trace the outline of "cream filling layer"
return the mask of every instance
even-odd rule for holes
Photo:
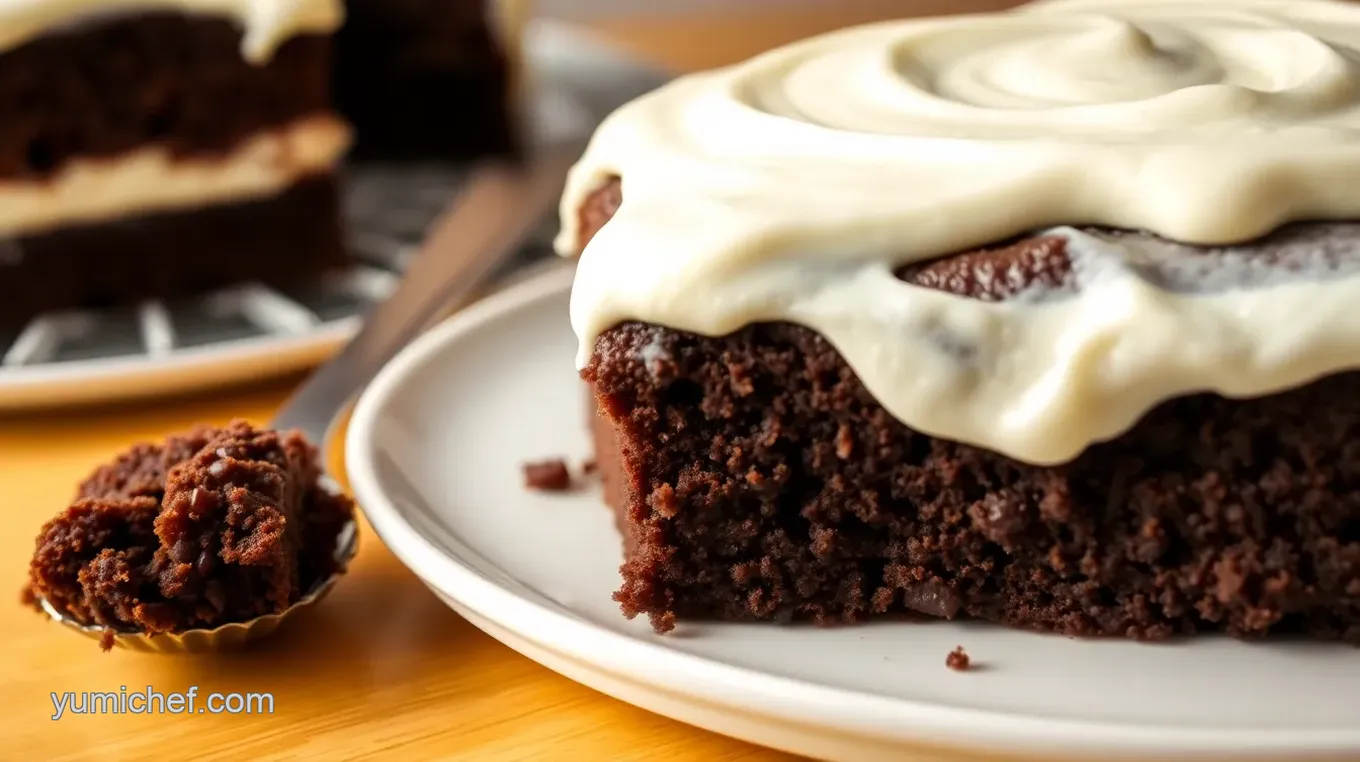
[[[304,33],[327,34],[339,28],[345,16],[342,0],[0,0],[0,51],[17,47],[51,29],[92,19],[140,11],[170,10],[199,15],[222,16],[232,19],[243,28],[242,56],[255,63],[264,63],[278,46],[291,37]]]
[[[327,172],[336,165],[350,144],[350,129],[335,116],[317,116],[259,133],[228,153],[209,157],[175,157],[165,148],[149,147],[106,159],[79,159],[67,162],[51,176],[37,181],[0,181],[0,235],[11,236],[34,233],[78,223],[92,223],[136,215],[244,201],[276,194],[306,176]]]
[[[1055,0],[1014,12],[883,23],[813,38],[719,71],[685,77],[619,110],[603,124],[567,183],[558,251],[573,254],[578,238],[577,209],[611,175],[623,178],[623,204],[582,253],[570,309],[584,367],[600,333],[621,321],[636,320],[716,336],[759,321],[789,321],[811,327],[832,342],[879,401],[904,424],[930,435],[985,447],[1023,461],[1047,464],[1069,461],[1092,443],[1116,437],[1167,397],[1208,390],[1239,398],[1269,394],[1360,363],[1360,278],[1328,275],[1193,295],[1159,288],[1139,269],[1129,244],[1087,236],[1068,226],[1089,224],[1146,230],[1190,244],[1231,247],[1295,220],[1360,219],[1360,6],[1325,0]],[[1046,229],[1068,237],[1077,265],[1086,272],[1077,295],[991,304],[912,286],[893,277],[895,267]]]

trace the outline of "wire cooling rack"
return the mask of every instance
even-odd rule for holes
[[[463,174],[456,166],[381,167],[372,165],[347,169],[345,205],[355,263],[344,270],[294,288],[282,289],[255,283],[240,284],[196,299],[173,303],[149,301],[132,308],[91,312],[55,313],[39,317],[17,331],[0,336],[0,368],[11,371],[87,361],[169,358],[184,350],[271,337],[297,337],[324,333],[358,318],[392,292],[424,232],[459,187]],[[508,267],[518,267],[551,255],[549,226],[514,258]]]

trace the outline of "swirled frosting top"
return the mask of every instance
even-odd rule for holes
[[[1360,280],[1334,268],[1294,268],[1284,277],[1181,291],[1147,275],[1148,247],[1213,246],[1226,262],[1249,254],[1236,248],[1295,220],[1360,220],[1360,7],[1324,0],[1056,0],[1005,13],[899,21],[848,29],[781,48],[730,68],[684,77],[624,107],[605,122],[568,181],[559,251],[577,250],[579,206],[610,177],[622,178],[623,204],[583,251],[570,307],[584,367],[599,333],[622,320],[638,320],[716,336],[760,320],[808,325],[833,343],[879,401],[906,425],[931,435],[968,442],[1032,463],[1066,462],[1092,443],[1120,435],[1158,401],[1207,389],[1231,396],[1260,396],[1360,364]],[[1077,290],[988,303],[914,286],[895,277],[895,268],[1032,232],[1066,237]],[[1154,236],[1099,235],[1080,226],[1145,230]]]
[[[242,54],[246,59],[257,63],[266,60],[281,43],[296,35],[304,33],[326,34],[338,28],[343,20],[343,0],[0,0],[0,51],[12,49],[52,29],[119,14],[161,10],[223,16],[234,20],[243,27]]]

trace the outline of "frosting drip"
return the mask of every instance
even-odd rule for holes
[[[12,49],[52,29],[112,14],[161,10],[179,11],[187,13],[224,16],[234,20],[243,27],[242,56],[255,63],[265,63],[277,47],[291,37],[304,33],[327,34],[338,28],[343,20],[343,0],[0,0],[0,51]]]
[[[1039,464],[1068,461],[1091,443],[1116,436],[1166,397],[1209,390],[1232,396],[1261,396],[1360,365],[1360,283],[1345,272],[1224,286],[1211,292],[1177,290],[1149,275],[1133,240],[1078,231],[1084,225],[1146,230],[1177,242],[1230,249],[1295,220],[1360,220],[1360,7],[1326,0],[1056,0],[1008,13],[893,22],[846,30],[781,48],[727,69],[685,77],[621,109],[605,122],[571,176],[563,202],[560,253],[577,250],[577,210],[591,192],[616,175],[623,179],[623,204],[582,253],[570,310],[584,367],[600,332],[626,319],[718,336],[757,321],[791,321],[813,328],[833,343],[879,401],[909,427]],[[893,276],[894,269],[1029,232],[1065,237],[1080,287],[1073,293],[990,304],[914,286]]]

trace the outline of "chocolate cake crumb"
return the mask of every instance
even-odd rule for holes
[[[583,475],[590,475],[596,473],[598,470],[598,464],[595,458],[591,458],[584,461],[581,468]]]
[[[522,466],[526,488],[540,491],[559,492],[569,490],[572,483],[571,476],[565,461],[561,457],[535,462],[526,463]]]
[[[961,672],[970,670],[971,661],[969,656],[962,646],[958,646],[946,656],[945,665],[952,670]]]
[[[110,647],[115,631],[174,632],[249,620],[266,614],[280,613],[341,568],[334,554],[339,534],[353,516],[353,503],[320,487],[317,453],[299,434],[258,430],[239,420],[222,429],[202,427],[155,445],[139,445],[98,470],[79,487],[76,502],[42,528],[30,566],[30,595],[45,599],[54,609],[78,623],[106,627],[103,644]]]
[[[849,459],[853,453],[854,440],[850,428],[847,424],[843,424],[838,428],[835,445],[837,457],[843,460]]]
[[[116,631],[110,628],[105,628],[101,634],[99,642],[101,650],[107,652],[113,649],[116,642]]]

